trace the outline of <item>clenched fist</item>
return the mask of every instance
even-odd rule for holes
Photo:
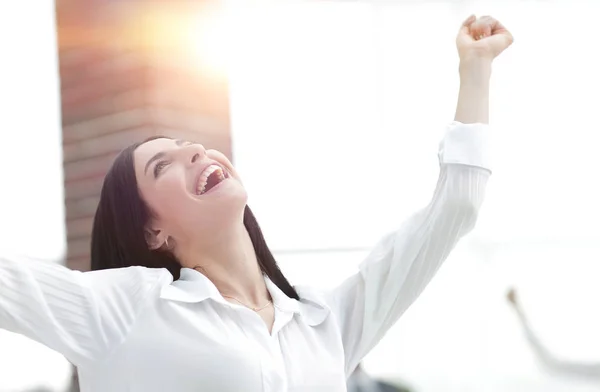
[[[456,41],[458,51],[461,61],[467,61],[473,59],[487,59],[491,61],[506,49],[513,43],[513,36],[499,21],[489,16],[485,16],[478,18],[473,15],[464,21],[459,31]]]

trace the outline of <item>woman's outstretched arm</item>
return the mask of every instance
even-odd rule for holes
[[[383,238],[362,264],[358,273],[348,279],[330,293],[329,303],[341,332],[346,362],[346,374],[350,374],[355,367],[376,344],[422,292],[428,284],[458,241],[474,227],[483,198],[487,181],[490,175],[488,140],[490,132],[487,125],[488,120],[489,84],[492,59],[512,42],[512,37],[497,21],[488,17],[477,20],[472,16],[462,24],[457,40],[460,57],[460,77],[461,83],[455,119],[449,126],[439,149],[440,173],[437,186],[428,205],[408,219],[397,231]]]
[[[138,268],[130,268],[84,273],[71,270],[56,264],[31,260],[18,256],[0,256],[0,328],[24,335],[43,344],[52,349],[61,353],[74,364],[78,366],[90,361],[100,360],[122,341],[133,324],[139,311],[152,291],[157,289],[161,282],[167,282],[171,275],[165,270]]]

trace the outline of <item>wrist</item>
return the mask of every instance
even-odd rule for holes
[[[462,58],[461,58],[459,66],[460,83],[475,84],[489,82],[491,77],[492,65],[492,61],[484,57],[475,56]]]

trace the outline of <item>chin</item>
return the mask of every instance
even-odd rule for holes
[[[215,204],[218,204],[226,209],[235,213],[239,212],[243,212],[248,200],[248,195],[246,190],[241,183],[236,180],[232,179],[229,184],[223,184],[221,192],[215,192]]]
[[[210,231],[219,231],[224,228],[236,225],[243,219],[245,207],[248,200],[246,190],[242,188],[237,190],[232,189],[227,192],[221,192],[217,198],[216,196],[208,203],[206,202],[199,204],[195,201],[193,208],[186,208],[183,219],[189,222],[187,224],[192,231],[197,230],[201,227]]]
[[[224,181],[222,185],[222,191],[219,197],[228,198],[233,201],[237,201],[245,205],[248,199],[248,195],[246,190],[239,180],[231,178]]]

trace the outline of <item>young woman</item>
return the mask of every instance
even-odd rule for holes
[[[219,151],[206,151],[202,145],[160,137],[128,147],[119,155],[106,177],[94,223],[92,245],[92,273],[75,272],[58,266],[6,258],[0,258],[0,327],[28,336],[62,353],[78,367],[82,391],[106,392],[267,391],[345,391],[347,376],[421,293],[459,239],[473,229],[490,172],[486,144],[488,136],[488,94],[492,60],[513,42],[510,33],[492,17],[476,19],[473,15],[462,24],[457,40],[461,84],[455,121],[449,125],[439,152],[440,177],[430,204],[407,220],[397,231],[385,237],[361,265],[359,272],[328,293],[292,286],[281,273],[246,202],[247,194],[232,164]]]

